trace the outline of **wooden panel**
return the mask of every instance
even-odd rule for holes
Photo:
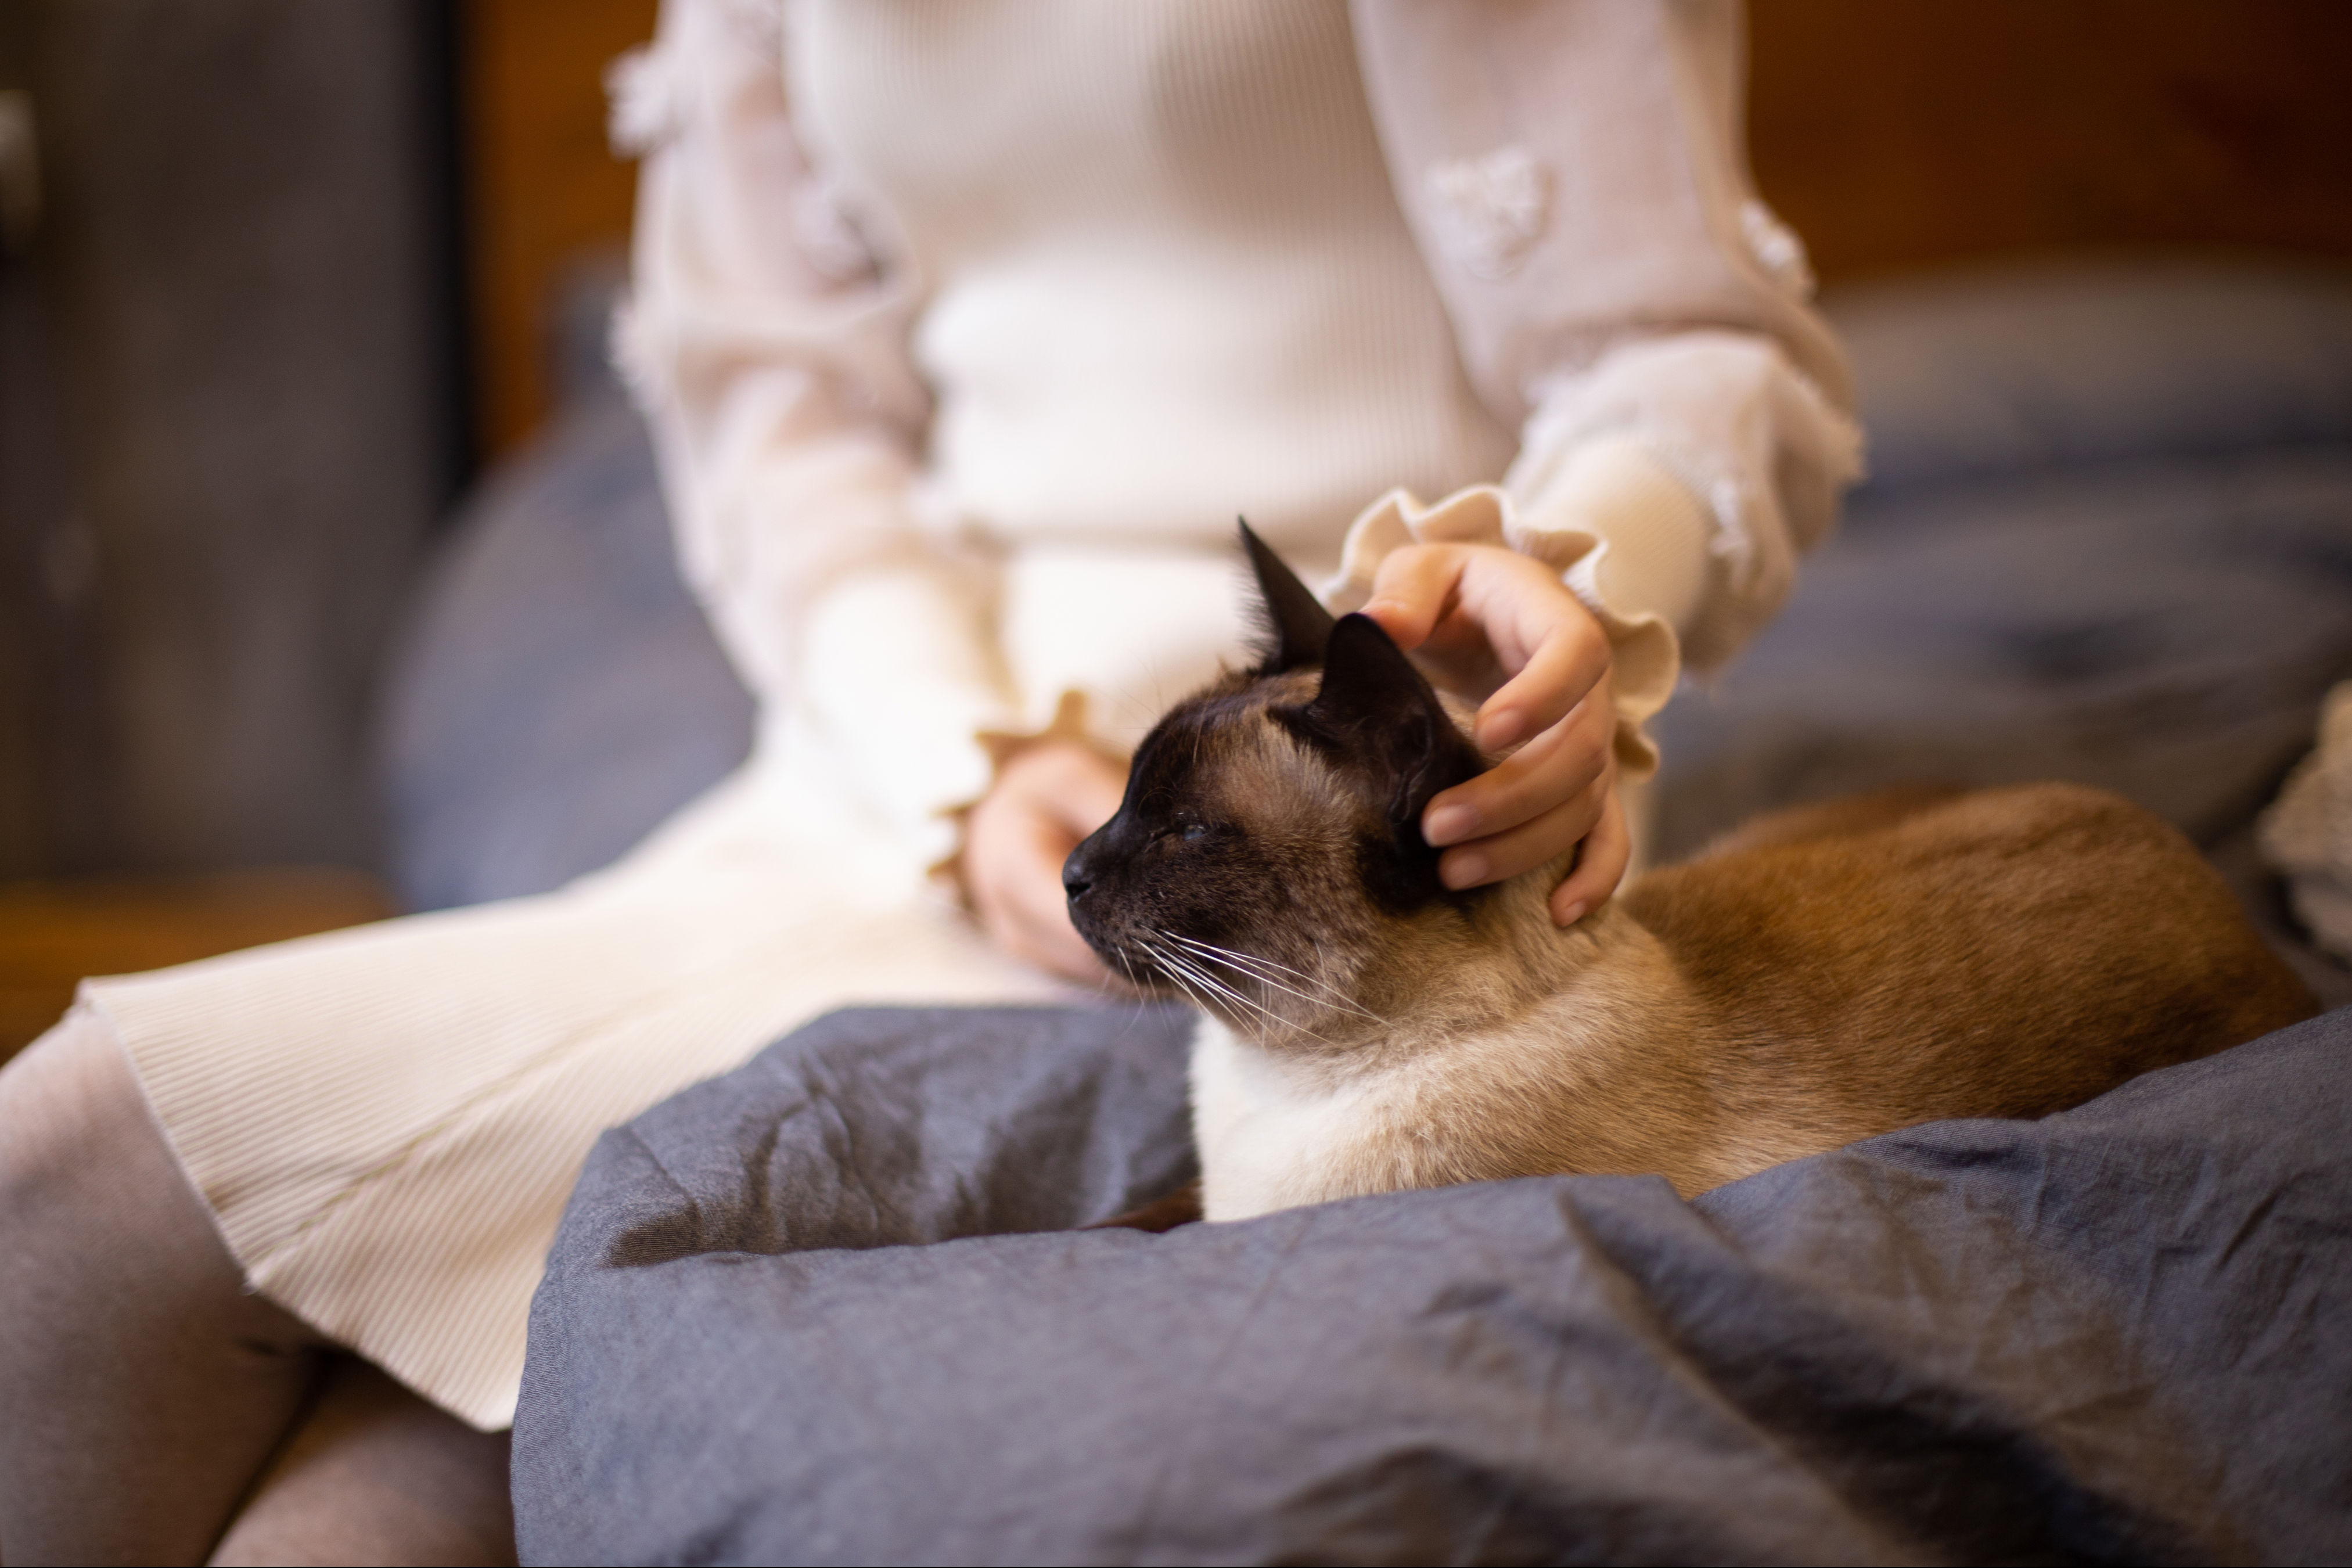
[[[1750,149],[1760,189],[1805,238],[1825,279],[1990,254],[2073,246],[2151,243],[2247,246],[2352,255],[2352,96],[2342,78],[2352,53],[2352,5],[2330,0],[1758,0],[1751,6]]]
[[[465,83],[467,205],[479,435],[487,455],[507,452],[536,426],[548,407],[550,372],[545,310],[566,260],[626,235],[634,193],[634,167],[613,157],[606,145],[603,74],[612,58],[652,36],[656,0],[467,0],[460,46]]]
[[[99,876],[32,882],[0,883],[0,1062],[57,1022],[83,976],[142,972],[272,942],[385,918],[396,911],[381,884],[362,874],[335,868],[259,868],[181,876]]]

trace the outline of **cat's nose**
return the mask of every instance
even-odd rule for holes
[[[1085,845],[1081,844],[1066,860],[1061,875],[1066,900],[1073,904],[1076,903],[1091,887],[1093,880]]]

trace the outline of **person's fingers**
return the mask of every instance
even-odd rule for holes
[[[1487,692],[1476,722],[1476,741],[1490,751],[1517,743],[1554,724],[1583,698],[1609,668],[1610,647],[1602,628],[1546,564],[1506,549],[1463,545],[1419,545],[1391,552],[1382,561],[1363,612],[1380,623],[1402,648],[1417,653],[1451,685]]]
[[[999,781],[998,792],[1050,819],[1070,833],[1073,846],[1098,827],[1116,812],[1125,789],[1125,769],[1084,745],[1059,741],[1045,742],[1019,754],[1008,764]]]
[[[1409,652],[1421,647],[1451,609],[1469,552],[1459,546],[1422,545],[1391,550],[1378,566],[1371,593],[1361,612],[1380,624],[1400,648]]]
[[[1585,839],[1576,867],[1551,897],[1549,907],[1555,924],[1563,928],[1572,925],[1614,892],[1631,861],[1632,837],[1619,796],[1612,786],[1608,793],[1604,811],[1591,833]]]
[[[1055,815],[1039,815],[1027,819],[1024,851],[1007,864],[1003,882],[1008,913],[1019,931],[1032,962],[1066,977],[1088,981],[1102,977],[1102,966],[1071,923],[1062,876],[1064,863],[1078,841]]]
[[[1504,748],[1540,733],[1570,711],[1606,673],[1611,662],[1606,631],[1548,566],[1528,557],[1495,548],[1469,552],[1459,571],[1456,621],[1489,650],[1495,681],[1479,711],[1475,738],[1488,750]]]
[[[1496,766],[1433,797],[1423,817],[1423,838],[1435,847],[1463,844],[1514,828],[1588,791],[1609,766],[1615,726],[1614,712],[1604,689]]]
[[[966,856],[966,878],[973,910],[985,934],[1001,948],[1017,958],[1029,961],[1027,934],[1010,904],[1003,877],[992,869],[994,857],[982,853],[977,838]]]
[[[1591,832],[1602,816],[1608,793],[1605,782],[1597,781],[1593,786],[1512,829],[1446,850],[1439,861],[1440,879],[1447,887],[1460,889],[1506,879],[1560,857]]]
[[[1520,616],[1521,622],[1541,621],[1540,628],[1527,626],[1537,637],[1524,664],[1480,706],[1474,740],[1485,750],[1498,750],[1541,733],[1562,720],[1599,687],[1612,667],[1611,648],[1605,634],[1583,606],[1563,594],[1562,600],[1528,608]]]

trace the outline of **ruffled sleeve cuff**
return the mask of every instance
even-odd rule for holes
[[[1654,773],[1659,756],[1643,726],[1672,698],[1682,662],[1673,616],[1697,603],[1705,590],[1710,520],[1705,509],[1656,462],[1635,451],[1601,454],[1574,486],[1553,486],[1539,510],[1525,511],[1509,493],[1493,485],[1470,486],[1429,507],[1401,489],[1384,495],[1356,520],[1346,537],[1339,574],[1323,595],[1336,614],[1360,609],[1370,598],[1381,563],[1392,550],[1416,543],[1498,544],[1546,563],[1601,624],[1612,647],[1612,688],[1617,716],[1615,748],[1622,775],[1633,780]],[[1581,521],[1603,516],[1622,526],[1622,537],[1604,537]]]

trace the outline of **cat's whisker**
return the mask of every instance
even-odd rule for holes
[[[1330,982],[1270,960],[1168,932],[1162,932],[1192,952],[1234,969],[1254,980],[1314,1005],[1329,1006],[1353,1014],[1376,1024],[1390,1027],[1390,1021],[1366,1008]],[[1288,975],[1316,988],[1319,995],[1297,989],[1268,971]]]
[[[1151,950],[1156,960],[1165,966],[1177,969],[1223,994],[1230,996],[1236,1002],[1262,1012],[1267,1011],[1260,1004],[1235,992],[1232,987],[1218,980],[1198,963],[1190,957],[1155,945]],[[1171,933],[1162,931],[1154,933],[1163,939],[1171,939]]]
[[[1162,965],[1191,980],[1199,987],[1236,1005],[1271,1016],[1263,1006],[1210,974],[1204,970],[1176,955],[1163,952],[1158,955]]]
[[[1202,955],[1249,974],[1252,978],[1306,1000],[1350,1011],[1378,1022],[1386,1022],[1361,1006],[1333,983],[1263,958],[1178,937],[1189,948]],[[1297,989],[1278,977],[1286,973],[1315,988],[1320,997]]]
[[[1288,1026],[1287,1022],[1264,1005],[1215,978],[1192,961],[1148,942],[1144,944],[1157,963],[1178,978],[1180,985],[1191,981],[1188,990],[1197,988],[1262,1016],[1267,1021],[1279,1026]]]
[[[1234,971],[1238,978],[1260,984],[1273,984],[1265,976],[1241,965],[1234,963],[1228,956],[1173,932],[1161,931],[1155,933],[1164,940],[1174,942],[1198,953],[1198,958],[1188,957],[1187,961],[1197,968],[1202,961],[1217,963]],[[1254,1000],[1252,1004],[1270,1016],[1275,1016],[1264,1005]],[[1292,990],[1291,994],[1312,1003],[1312,999]],[[1288,991],[1288,987],[1276,984],[1275,988]]]
[[[1244,967],[1258,974],[1278,974],[1286,975],[1330,993],[1336,997],[1344,998],[1344,993],[1327,980],[1262,956],[1251,954],[1180,936],[1174,938],[1192,950],[1222,962]]]
[[[1316,977],[1307,973],[1262,956],[1255,955],[1183,936],[1163,932],[1187,946],[1207,953],[1239,961],[1277,971],[1311,982],[1321,984]]]
[[[1242,978],[1296,997],[1314,1006],[1329,1006],[1329,1002],[1297,989],[1272,976],[1265,974],[1229,955],[1204,951],[1196,944],[1186,943],[1204,959],[1232,970]]]
[[[1114,955],[1134,994],[1134,1015],[1129,1026],[1142,1019],[1151,1002],[1151,995],[1149,988],[1137,974],[1133,963],[1124,947],[1114,948]]]
[[[1278,1029],[1297,1033],[1327,1045],[1331,1043],[1326,1037],[1282,1016],[1261,1001],[1248,996],[1215,978],[1192,959],[1146,942],[1156,962],[1173,972],[1191,976],[1194,983],[1252,1011]],[[1189,945],[1188,939],[1162,931],[1154,933],[1160,938]],[[1263,978],[1237,969],[1241,976],[1263,982]]]
[[[1181,994],[1193,1005],[1213,1014],[1226,1010],[1217,1006],[1213,995],[1205,994],[1196,980],[1169,963],[1166,955],[1149,948],[1147,943],[1147,952]]]

